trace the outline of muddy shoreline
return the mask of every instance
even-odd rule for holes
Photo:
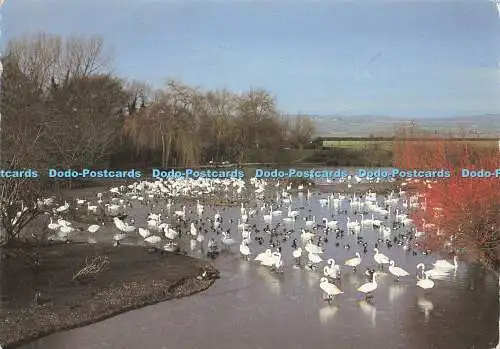
[[[110,245],[101,244],[93,245],[78,243],[37,247],[12,247],[0,249],[0,296],[0,343],[3,348],[16,348],[39,338],[61,331],[83,326],[103,320],[124,312],[172,299],[188,296],[206,289],[212,285],[219,276],[219,272],[207,262],[179,254],[155,251],[135,246],[120,246],[116,248]],[[86,272],[84,277],[74,279],[76,274],[85,267],[104,257],[108,261],[101,271],[94,276]]]

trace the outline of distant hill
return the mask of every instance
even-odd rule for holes
[[[500,137],[500,115],[489,115],[464,116],[452,117],[411,119],[395,118],[383,116],[343,116],[339,115],[325,116],[310,116],[315,123],[316,127],[316,136],[349,136],[353,137],[380,136],[393,136],[396,129],[401,126],[406,125],[410,125],[412,121],[420,128],[421,128],[446,134],[450,132],[454,134],[460,133],[464,136],[471,137]]]

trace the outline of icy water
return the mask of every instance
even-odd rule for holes
[[[425,291],[416,286],[416,265],[422,261],[428,269],[439,256],[416,256],[396,245],[390,249],[380,243],[380,251],[396,261],[396,265],[408,270],[412,274],[396,283],[390,274],[380,277],[372,302],[366,302],[363,295],[355,290],[366,281],[365,268],[375,266],[372,249],[379,234],[370,227],[364,229],[359,233],[369,244],[368,254],[364,254],[360,245],[356,245],[356,236],[348,234],[338,241],[331,232],[323,258],[334,258],[339,265],[359,251],[363,260],[357,273],[346,267],[342,267],[342,278],[338,285],[344,292],[329,305],[323,298],[319,285],[323,263],[318,271],[313,272],[294,266],[290,239],[282,244],[282,254],[285,264],[284,273],[277,273],[252,261],[243,260],[238,253],[241,239],[236,227],[240,209],[237,207],[220,211],[223,217],[236,217],[232,227],[233,235],[239,242],[212,262],[221,272],[221,279],[205,292],[183,299],[169,301],[126,313],[92,325],[48,336],[22,348],[79,349],[124,348],[165,349],[216,349],[321,348],[347,349],[368,348],[451,349],[491,348],[496,345],[498,329],[498,283],[496,278],[479,267],[468,267],[461,261],[458,271],[445,280],[435,280],[435,288]],[[305,224],[301,218],[314,213],[318,223],[323,216],[331,219],[332,211],[342,228],[347,216],[337,216],[331,208],[320,206],[318,199],[326,194],[308,197],[304,195],[294,199],[293,209],[302,208],[300,219],[294,223],[296,230]],[[143,207],[136,207],[133,214],[137,216],[135,226],[144,226],[146,213],[150,210]],[[249,223],[264,226],[261,210],[256,216],[249,219]],[[250,246],[254,256],[268,248],[253,242]],[[206,207],[204,216],[212,217],[216,210]],[[111,232],[102,231],[99,239],[110,239]],[[201,252],[194,250],[192,256],[202,256]],[[226,219],[224,228],[230,226]]]

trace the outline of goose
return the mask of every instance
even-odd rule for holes
[[[381,266],[382,266],[385,264],[389,264],[390,262],[389,258],[385,255],[379,252],[378,248],[374,248],[374,250],[373,250],[375,253],[374,258],[375,262]]]
[[[453,259],[454,263],[452,264],[450,263],[446,260],[438,260],[433,264],[435,269],[437,269],[445,271],[450,271],[458,268],[458,257],[455,255]]]
[[[416,284],[418,286],[424,289],[430,289],[434,287],[434,283],[429,277],[429,275],[424,273],[425,278],[423,280],[419,280]]]
[[[373,280],[362,285],[357,289],[358,291],[366,294],[366,297],[371,297],[374,290],[377,289],[378,284],[377,286],[376,277],[378,276],[378,272],[373,275]]]
[[[328,282],[328,280],[325,276],[320,279],[320,287],[328,297],[326,299],[331,302],[335,296],[341,294],[345,293],[344,292],[340,290],[337,286],[332,283]]]
[[[349,259],[344,262],[344,265],[348,266],[353,267],[353,272],[356,272],[357,267],[360,265],[362,260],[359,253],[357,251],[355,254],[356,257]]]
[[[395,266],[395,262],[394,260],[390,260],[389,272],[396,277],[396,281],[398,281],[400,277],[407,276],[409,275],[409,273],[403,269]]]

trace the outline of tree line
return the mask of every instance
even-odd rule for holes
[[[263,89],[253,89],[239,94],[226,90],[205,90],[168,79],[164,88],[155,89],[142,82],[128,81],[113,74],[110,56],[101,37],[82,37],[76,36],[65,38],[44,33],[39,33],[11,40],[2,58],[4,70],[1,80],[2,123],[1,128],[1,160],[3,168],[90,167],[128,167],[138,164],[142,166],[184,166],[205,164],[209,162],[287,162],[289,149],[300,149],[308,145],[314,132],[313,122],[306,116],[288,117],[278,110],[275,97]]]

